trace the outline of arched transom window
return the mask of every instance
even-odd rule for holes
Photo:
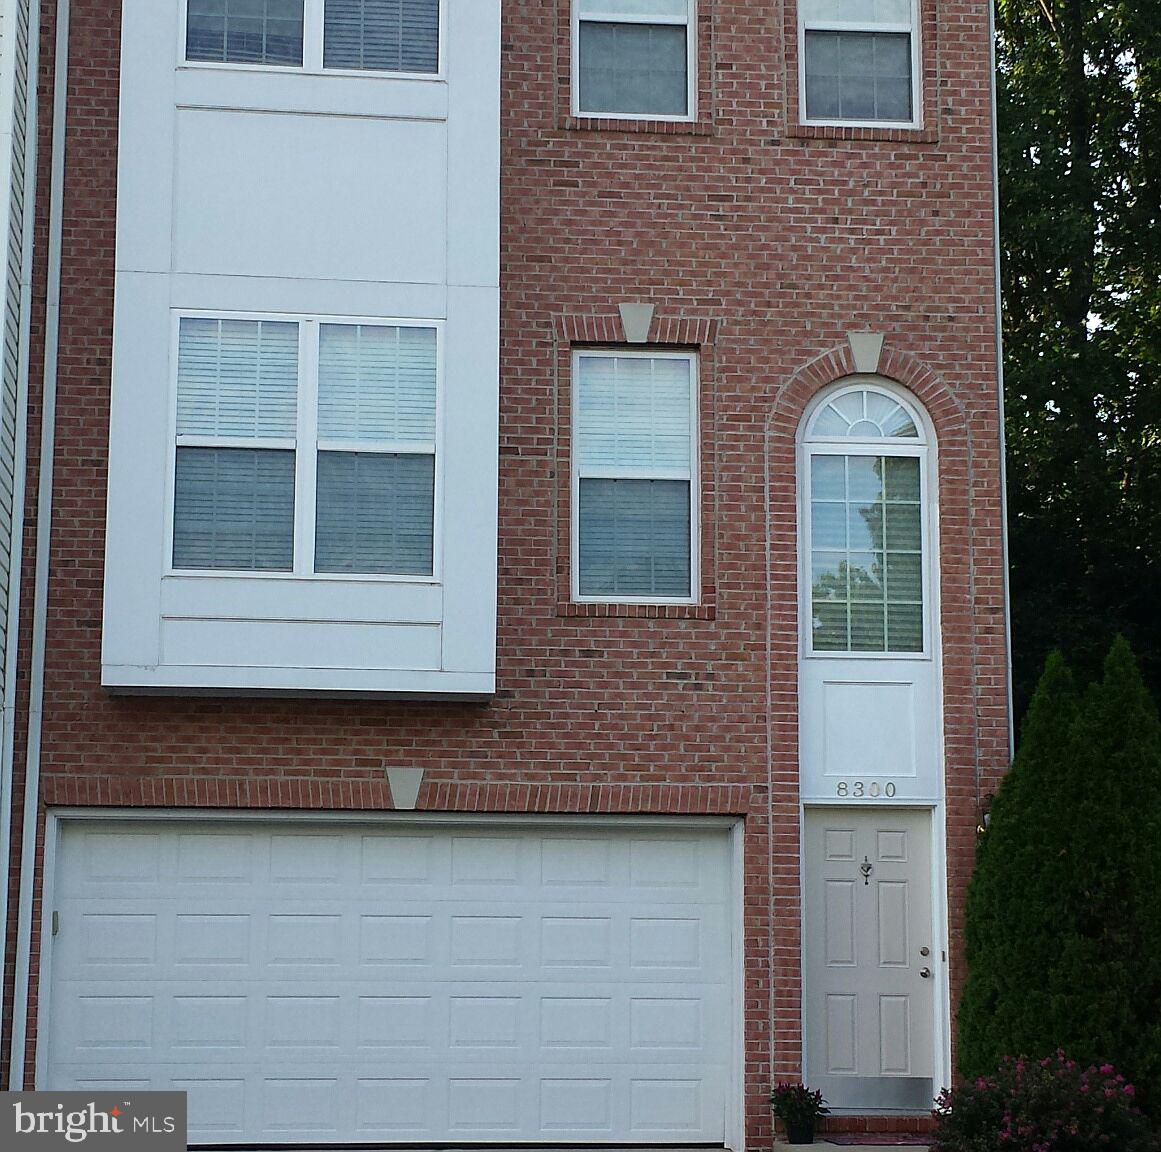
[[[809,417],[803,441],[807,501],[806,550],[809,578],[809,650],[818,653],[922,653],[925,649],[926,554],[925,471],[927,443],[921,418],[908,401],[885,386],[865,381],[828,394]]]

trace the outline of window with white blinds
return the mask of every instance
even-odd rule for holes
[[[303,62],[304,36],[304,0],[187,0],[186,59],[192,61],[287,66],[301,66]]]
[[[305,19],[314,7],[301,0],[187,0],[185,58],[191,62],[300,67],[308,71],[345,70],[431,75],[439,72],[440,32],[440,0],[322,0],[321,21]]]
[[[439,0],[326,0],[324,15],[323,63],[325,68],[430,73],[438,72],[439,38]]]
[[[416,576],[434,575],[438,357],[438,330],[432,325],[220,318],[184,316],[178,319],[172,563],[175,569]]]
[[[799,0],[801,91],[804,117],[807,121],[905,124],[915,123],[918,105],[916,13],[915,0]]]
[[[578,599],[688,602],[696,597],[696,361],[691,354],[661,354],[578,352],[574,360],[573,545],[573,593]]]
[[[573,36],[574,113],[589,116],[685,119],[694,117],[695,91],[694,74],[696,24],[691,0],[574,0]]]

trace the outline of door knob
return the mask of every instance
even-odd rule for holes
[[[927,979],[931,978],[932,974],[930,968],[925,966],[920,970],[920,974],[921,978]]]

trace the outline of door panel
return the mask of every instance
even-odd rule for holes
[[[822,1089],[831,1107],[842,1109],[874,1108],[929,1109],[933,1094],[935,957],[931,884],[931,815],[928,811],[812,809],[806,813],[804,855],[806,871],[804,1005],[809,1083]]]

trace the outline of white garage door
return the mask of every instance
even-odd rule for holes
[[[578,823],[565,827],[422,827],[78,822],[62,824],[55,890],[60,932],[53,941],[48,1085],[52,1089],[175,1088],[188,1091],[191,1142],[448,1142],[723,1143],[733,1018],[728,836],[723,832],[615,830]]]

